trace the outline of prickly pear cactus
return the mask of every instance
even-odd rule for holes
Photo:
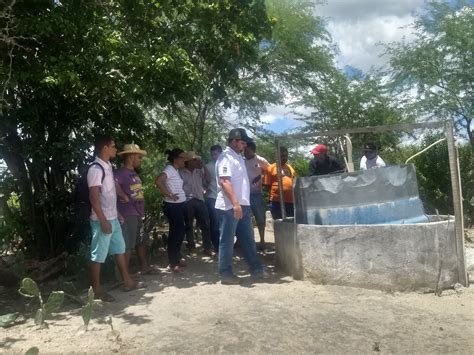
[[[21,283],[21,287],[18,291],[20,294],[26,297],[39,297],[40,293],[40,291],[38,286],[35,281],[30,278],[24,278]]]
[[[56,312],[61,306],[64,300],[64,292],[62,291],[53,291],[49,296],[47,301],[44,305],[44,308],[46,315],[50,315],[52,312]]]

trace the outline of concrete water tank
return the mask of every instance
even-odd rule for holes
[[[460,279],[457,259],[454,218],[449,216],[426,216],[419,198],[414,165],[401,165],[359,172],[297,179],[295,183],[295,218],[274,221],[277,265],[297,279],[310,279],[317,283],[353,286],[386,290],[436,290],[451,287]]]

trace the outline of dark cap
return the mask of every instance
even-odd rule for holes
[[[365,143],[363,147],[363,150],[367,150],[376,151],[377,149],[375,144],[373,143]]]
[[[244,128],[235,128],[230,131],[229,134],[228,138],[229,140],[238,139],[242,140],[248,143],[249,142],[253,141],[247,134]]]

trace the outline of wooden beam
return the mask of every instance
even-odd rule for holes
[[[436,122],[412,123],[405,123],[389,125],[378,126],[360,127],[343,129],[326,131],[322,131],[310,133],[300,134],[295,134],[276,136],[275,139],[278,140],[290,138],[290,139],[311,138],[321,136],[337,136],[354,133],[378,133],[394,131],[411,131],[417,129],[427,129],[444,128],[446,122],[434,121]]]
[[[446,124],[446,133],[451,181],[452,188],[453,204],[455,216],[455,227],[456,249],[458,263],[459,283],[468,288],[469,283],[465,265],[465,256],[464,233],[462,197],[462,191],[460,181],[460,175],[458,154],[455,142],[453,128],[453,123],[450,119]]]

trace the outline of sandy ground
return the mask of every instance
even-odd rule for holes
[[[117,289],[111,292],[118,302],[106,304],[97,312],[86,333],[82,327],[82,320],[79,308],[57,314],[50,320],[48,329],[38,329],[30,318],[23,324],[0,330],[0,352],[21,353],[36,345],[41,353],[100,353],[184,353],[306,353],[310,352],[341,353],[367,352],[398,353],[439,353],[454,352],[469,353],[474,351],[474,286],[460,291],[447,290],[439,297],[432,294],[404,293],[391,293],[355,288],[312,284],[307,281],[296,281],[274,270],[274,253],[268,252],[260,256],[272,272],[271,279],[256,283],[249,280],[244,261],[236,257],[235,270],[246,279],[241,286],[225,286],[218,283],[216,260],[198,255],[189,257],[186,272],[180,275],[174,275],[166,271],[164,254],[160,256],[162,271],[160,275],[142,276],[148,285],[148,289],[125,293]],[[106,321],[111,315],[114,332]]]

